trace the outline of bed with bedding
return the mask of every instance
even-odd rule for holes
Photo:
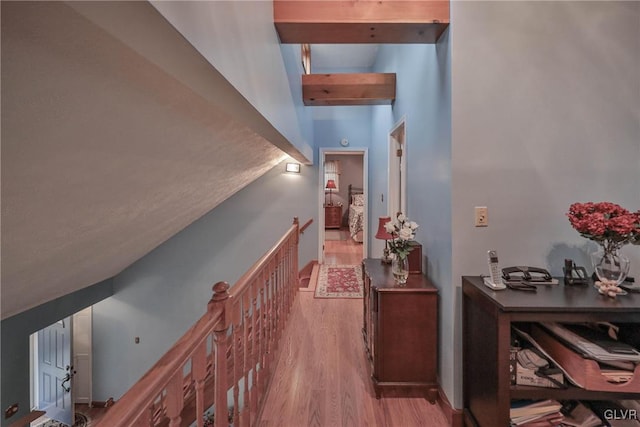
[[[363,242],[363,220],[365,197],[364,199],[363,189],[354,187],[351,183],[348,188],[349,198],[348,197],[349,202],[348,219],[350,236],[355,241],[361,243]]]

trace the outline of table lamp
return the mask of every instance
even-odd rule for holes
[[[390,252],[388,246],[388,240],[394,238],[391,234],[386,231],[385,226],[386,223],[391,221],[391,217],[379,217],[379,223],[378,230],[375,236],[376,239],[385,240],[385,247],[383,253],[383,257],[381,260],[382,263],[387,264],[391,264]]]
[[[329,206],[333,206],[332,199],[332,190],[337,188],[336,185],[335,181],[332,179],[327,180],[326,189],[329,189],[330,195],[330,201]]]

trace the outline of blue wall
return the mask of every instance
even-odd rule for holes
[[[373,130],[374,145],[371,151],[371,165],[370,184],[372,199],[371,219],[386,214],[387,204],[381,203],[377,193],[387,193],[388,135],[393,126],[404,117],[406,126],[407,185],[407,216],[420,225],[415,239],[423,245],[423,254],[426,258],[426,274],[439,290],[440,299],[439,322],[440,372],[452,371],[453,367],[454,341],[454,316],[448,308],[455,305],[456,296],[452,287],[451,196],[452,176],[451,155],[451,70],[449,30],[447,30],[436,45],[385,45],[381,47],[375,66],[375,72],[393,72],[397,74],[396,100],[392,108],[385,106],[374,107]],[[381,252],[382,245],[378,251],[375,247],[372,254]],[[377,226],[377,221],[371,221],[372,227]]]
[[[301,267],[316,257],[318,229],[317,208],[317,168],[303,165],[301,174],[286,174],[282,163],[122,272],[114,278],[114,296],[94,306],[94,353],[93,370],[94,400],[105,400],[110,397],[117,399],[154,364],[161,355],[205,312],[213,284],[219,281],[226,281],[233,285],[237,279],[267,251],[271,248],[290,226],[295,215],[303,223],[312,217],[314,221],[301,238],[299,262]],[[134,344],[134,337],[140,337],[140,344]]]
[[[112,295],[113,291],[113,280],[109,279],[59,298],[1,321],[1,370],[2,374],[1,383],[1,406],[4,410],[14,403],[19,403],[19,412],[9,419],[2,418],[2,426],[7,425],[25,415],[30,411],[30,355],[29,336],[34,333],[52,324]]]
[[[319,107],[306,107],[312,110],[314,137],[316,147],[322,147],[326,148],[331,147],[342,148],[340,142],[343,138],[347,138],[349,142],[349,148],[368,148],[371,144],[371,115],[372,107],[368,106],[327,106]]]
[[[303,141],[314,147],[314,144],[312,109],[304,105],[302,97],[302,78],[303,70],[301,60],[301,50],[300,45],[294,44],[281,44],[281,51],[287,73],[288,81],[295,109],[296,115]],[[317,155],[316,150],[313,148],[313,156]],[[315,159],[311,158],[315,164]]]
[[[478,275],[487,271],[486,254],[488,249],[497,249],[501,265],[533,265],[550,269],[552,274],[560,275],[564,258],[572,258],[590,270],[586,255],[593,245],[571,228],[565,214],[572,202],[612,201],[635,211],[640,208],[640,75],[640,2],[532,2],[452,2],[451,50],[452,54],[453,264],[453,284],[459,289],[462,275]],[[455,336],[457,353],[446,353],[457,359],[455,369],[441,376],[443,388],[457,408],[462,406],[461,315],[458,314]],[[489,227],[476,229],[473,224],[473,206],[488,206]],[[628,246],[623,250],[631,259],[631,274],[637,277],[640,272],[640,246]],[[444,308],[453,313],[461,313],[460,302]]]
[[[379,217],[388,215],[388,171],[389,159],[388,136],[396,121],[392,107],[387,105],[372,107],[371,131],[372,135],[371,148],[369,152],[369,171],[368,180],[369,196],[368,200],[369,204],[369,231],[368,235],[369,253],[372,257],[381,257],[383,252],[384,245],[383,241],[375,239],[375,235],[377,231]]]

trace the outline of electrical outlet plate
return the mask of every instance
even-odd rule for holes
[[[475,227],[487,227],[488,225],[488,211],[487,207],[483,206],[479,206],[475,207]]]

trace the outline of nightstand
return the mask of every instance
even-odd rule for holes
[[[342,219],[342,205],[324,205],[325,215],[325,228],[340,228]]]

